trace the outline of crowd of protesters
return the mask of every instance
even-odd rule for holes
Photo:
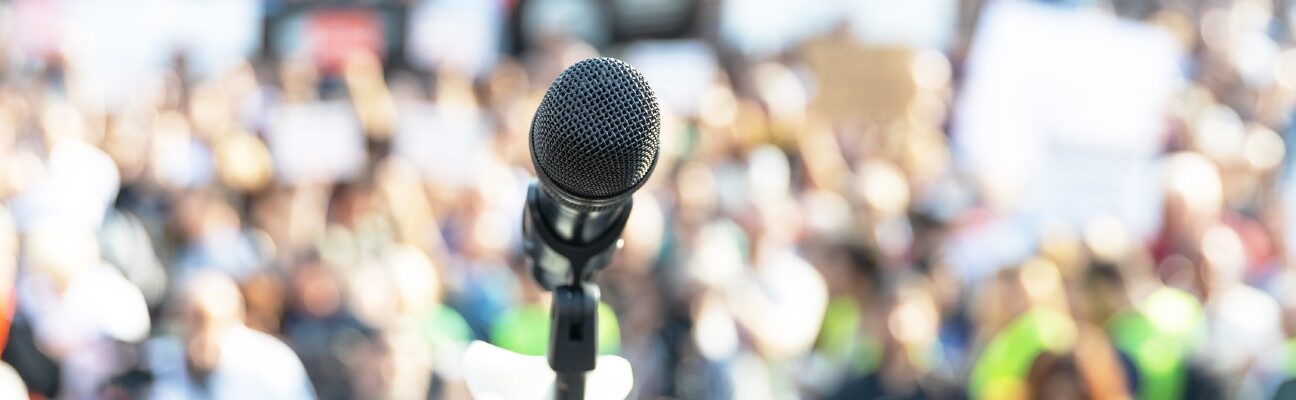
[[[758,1],[666,1],[647,11],[687,7],[683,39],[627,39],[609,33],[604,2],[434,0],[354,5],[407,8],[406,61],[381,50],[291,55],[260,49],[225,62],[177,47],[158,70],[105,67],[130,54],[96,54],[95,26],[57,38],[53,52],[33,50],[30,18],[70,13],[95,1],[0,0],[0,42],[0,397],[46,399],[367,399],[470,399],[462,366],[464,348],[475,339],[530,356],[546,352],[550,295],[537,285],[521,252],[520,221],[526,185],[534,174],[527,137],[532,116],[545,90],[563,68],[586,57],[619,56],[645,72],[663,106],[661,153],[653,176],[636,195],[622,250],[600,276],[599,352],[624,356],[635,370],[632,398],[731,399],[1070,399],[1291,398],[1296,395],[1296,274],[1287,255],[1293,187],[1286,158],[1296,99],[1296,9],[1284,0],[1110,1],[942,0],[819,5]],[[228,1],[260,19],[295,2]],[[81,28],[70,18],[35,30]],[[443,15],[482,17],[483,26]]]

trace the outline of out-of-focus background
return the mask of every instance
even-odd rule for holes
[[[0,18],[0,399],[466,399],[461,352],[475,338],[527,355],[545,353],[549,295],[534,284],[519,248],[524,187],[533,174],[527,142],[530,118],[553,77],[572,62],[601,55],[622,58],[645,73],[663,107],[662,150],[656,173],[636,198],[623,249],[602,276],[600,352],[624,356],[635,368],[633,399],[744,399],[1293,398],[1296,394],[1296,276],[1291,260],[1296,194],[1289,158],[1296,93],[1296,3],[1288,0],[877,0],[841,1],[717,0],[449,0],[369,1],[203,0],[2,0]]]

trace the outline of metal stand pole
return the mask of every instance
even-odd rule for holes
[[[555,388],[556,391],[555,400],[583,400],[585,387],[585,373],[558,373]]]
[[[554,299],[551,311],[551,326],[548,359],[550,365],[557,374],[555,400],[583,400],[586,374],[594,369],[597,355],[597,301],[594,295],[593,284],[584,284],[588,287],[564,285],[554,289]]]

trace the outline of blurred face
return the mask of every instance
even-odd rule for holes
[[[211,140],[215,139],[226,130],[233,122],[234,113],[233,106],[230,102],[224,86],[214,83],[208,83],[195,86],[190,95],[190,101],[188,105],[188,113],[197,133],[204,138]]]
[[[898,296],[897,300],[887,317],[887,324],[889,333],[899,344],[903,346],[909,362],[920,371],[932,367],[926,357],[932,344],[936,342],[940,320],[939,312],[934,301],[925,289],[911,288],[903,290]]]
[[[1032,397],[1036,399],[1069,400],[1083,400],[1087,398],[1083,393],[1084,388],[1082,383],[1074,376],[1055,374],[1047,378],[1037,393],[1033,393]]]
[[[994,283],[983,288],[977,288],[973,303],[976,308],[977,325],[981,328],[982,335],[986,335],[996,332],[1028,307],[1028,298],[1022,286],[1016,270],[1003,270],[997,275]]]
[[[272,162],[271,155],[264,143],[249,133],[239,130],[235,130],[218,141],[214,149],[218,173],[223,183],[232,188],[248,192],[254,191],[262,188],[270,183]]]
[[[316,94],[316,87],[318,84],[318,72],[312,64],[307,60],[285,60],[280,69],[280,79],[282,83],[285,97],[285,100],[294,101],[298,101],[312,99]]]
[[[105,138],[104,149],[118,167],[123,183],[134,181],[144,173],[148,157],[149,139],[148,132],[142,118],[128,116],[117,120]]]
[[[215,317],[210,309],[199,304],[189,304],[184,309],[181,315],[182,328],[181,331],[187,341],[194,340],[209,333],[214,325]]]
[[[1086,303],[1088,309],[1086,313],[1090,321],[1100,325],[1118,311],[1125,307],[1128,301],[1124,294],[1123,288],[1117,286],[1111,282],[1103,281],[1098,282],[1092,282],[1087,285],[1087,291],[1082,293],[1088,300]]]
[[[295,275],[293,281],[294,289],[304,310],[309,314],[318,317],[324,317],[334,314],[341,304],[341,289],[333,275],[318,263],[310,263],[301,266]]]
[[[1087,388],[1074,356],[1070,355],[1059,355],[1046,352],[1040,355],[1035,361],[1030,370],[1028,379],[1030,388],[1029,398],[1042,400],[1047,399],[1081,400],[1090,398],[1086,394]]]
[[[330,207],[330,220],[335,223],[349,227],[354,227],[357,222],[373,210],[374,202],[373,192],[370,188],[352,187],[344,187],[337,195]]]
[[[525,98],[528,85],[526,70],[522,65],[511,60],[505,60],[496,65],[495,70],[491,72],[487,85],[487,91],[492,104],[498,106],[506,106],[512,102],[519,101]]]
[[[223,276],[215,275],[204,275],[194,278],[187,288],[181,315],[181,338],[185,345],[186,364],[190,373],[197,377],[207,377],[217,366],[220,359],[220,335],[227,328],[241,324],[243,309],[240,293],[234,283]]]
[[[1173,254],[1161,262],[1158,266],[1158,274],[1167,286],[1183,290],[1194,295],[1200,300],[1204,300],[1208,291],[1207,286],[1207,281],[1204,277],[1200,262],[1179,254]]]
[[[264,332],[273,334],[279,332],[279,323],[283,313],[284,294],[280,281],[273,274],[261,273],[246,279],[242,285],[242,289],[247,305],[247,324],[252,328]]]
[[[184,338],[185,358],[188,372],[195,377],[206,377],[216,368],[219,362],[220,352],[218,345],[218,340],[209,328],[211,324],[211,317],[196,310],[185,315],[184,320],[186,325]]]

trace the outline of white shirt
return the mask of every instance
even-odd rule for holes
[[[188,374],[185,364],[183,344],[175,337],[155,339],[149,343],[149,361],[156,378],[149,399],[193,399],[234,400],[251,399],[310,400],[316,398],[301,361],[291,349],[276,338],[243,326],[227,329],[220,337],[220,360],[210,375],[205,389]]]

